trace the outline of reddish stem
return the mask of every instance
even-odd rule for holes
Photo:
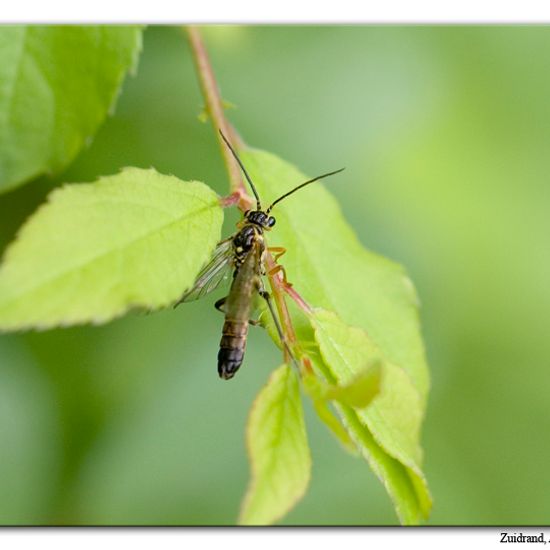
[[[195,65],[206,106],[206,110],[210,116],[216,131],[216,135],[228,173],[232,192],[240,192],[246,196],[246,190],[239,166],[222,140],[219,130],[234,144],[241,140],[226,119],[220,93],[210,61],[208,54],[198,28],[193,26],[187,26],[187,33],[192,52]]]
[[[284,290],[295,302],[306,314],[310,315],[314,311],[311,307],[292,286],[283,282],[284,286],[283,287]]]

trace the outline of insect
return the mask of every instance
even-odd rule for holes
[[[215,307],[226,315],[218,355],[218,371],[220,378],[231,379],[243,363],[249,324],[258,324],[250,319],[254,299],[258,295],[265,300],[282,343],[290,353],[270,297],[263,284],[262,276],[266,275],[264,259],[267,248],[264,233],[272,229],[277,220],[269,214],[275,205],[296,191],[311,183],[342,171],[342,169],[327,173],[302,183],[277,199],[266,209],[262,208],[258,193],[247,171],[228,140],[220,130],[221,136],[240,167],[256,199],[256,209],[246,211],[237,226],[239,230],[232,236],[218,243],[210,260],[197,277],[193,285],[182,297],[178,303],[199,299],[212,291],[233,272],[233,277],[229,294],[215,303]],[[278,253],[277,257],[284,253],[285,249],[273,246],[269,251]]]

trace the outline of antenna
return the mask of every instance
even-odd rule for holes
[[[219,129],[219,133],[231,152],[233,156],[239,165],[247,180],[251,188],[256,199],[257,206],[257,210],[260,211],[261,209],[261,204],[259,196],[252,181],[240,159],[239,158],[229,142],[223,133],[221,129]]]
[[[304,187],[309,184],[319,180],[338,173],[343,171],[346,168],[343,168],[338,170],[334,171],[318,176],[299,185],[290,191],[280,197],[273,202],[266,211],[267,215],[276,204],[296,191]]]

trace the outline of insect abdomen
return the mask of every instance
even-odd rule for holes
[[[248,328],[248,319],[245,321],[239,321],[231,319],[226,319],[223,328],[218,355],[218,372],[220,377],[224,379],[229,379],[233,377],[241,365],[243,361],[245,351]]]

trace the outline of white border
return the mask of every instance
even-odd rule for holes
[[[152,2],[138,2],[103,0],[88,1],[48,0],[19,0],[15,2],[4,1],[0,15],[0,22],[9,23],[33,22],[38,23],[80,23],[84,22],[105,23],[208,23],[256,23],[283,24],[320,23],[324,24],[395,23],[539,23],[550,22],[550,2],[543,0],[523,0],[519,2],[480,0],[445,1],[425,0],[388,0],[372,2],[365,0],[312,1],[284,0],[259,1],[245,0],[203,0],[199,1],[167,0],[156,0]]]
[[[325,528],[318,529],[306,528],[268,528],[228,529],[182,528],[130,529],[125,528],[97,529],[40,529],[0,530],[0,541],[5,548],[15,550],[38,547],[45,550],[86,550],[130,548],[134,550],[148,550],[152,547],[158,550],[176,550],[202,548],[209,548],[229,550],[270,550],[315,548],[319,549],[340,547],[362,549],[397,548],[432,550],[462,550],[466,548],[495,548],[499,546],[502,532],[530,535],[542,535],[549,541],[549,528],[512,528],[492,527],[488,528]]]
[[[394,0],[374,3],[358,0],[341,0],[323,4],[311,2],[299,4],[296,0],[281,0],[271,3],[246,0],[203,0],[199,2],[170,0],[156,0],[152,2],[117,2],[98,0],[89,3],[61,0],[3,2],[0,23],[153,23],[165,24],[188,23],[300,24],[421,23],[471,24],[496,23],[550,23],[550,2],[527,0],[512,3],[465,0],[453,3],[422,0]],[[35,547],[38,539],[42,548],[96,550],[99,544],[103,548],[119,548],[130,545],[133,550],[150,549],[152,543],[157,547],[181,550],[183,542],[193,548],[206,545],[227,550],[251,550],[290,547],[314,546],[320,548],[348,545],[357,548],[381,548],[393,543],[398,547],[450,550],[481,543],[483,547],[498,546],[501,531],[539,534],[546,529],[526,528],[493,528],[480,529],[434,528],[406,529],[267,529],[263,530],[145,529],[36,529],[0,530],[0,540],[8,549]]]

